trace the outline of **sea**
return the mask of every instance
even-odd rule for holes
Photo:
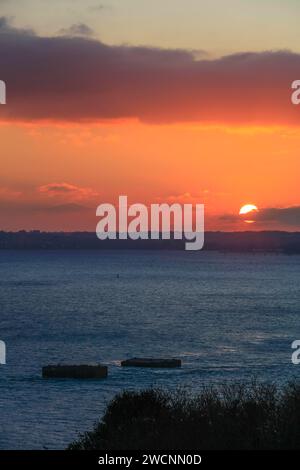
[[[137,390],[152,386],[167,389],[184,388],[190,393],[197,393],[205,386],[234,381],[250,381],[254,379],[282,384],[300,376],[300,366],[292,363],[292,342],[300,338],[300,257],[280,254],[167,251],[38,250],[1,250],[0,255],[0,339],[6,343],[6,365],[0,365],[0,449],[64,449],[81,433],[91,429],[101,418],[109,401],[123,390]],[[108,378],[99,380],[42,379],[42,366],[55,363],[68,364],[102,363],[108,366]],[[121,367],[119,362],[132,357],[174,357],[182,360],[182,367],[177,369],[146,369]]]

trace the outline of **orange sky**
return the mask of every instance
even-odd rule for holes
[[[259,208],[294,206],[300,200],[299,165],[300,129],[285,127],[269,127],[207,126],[196,124],[148,125],[133,120],[113,123],[83,124],[8,124],[0,126],[1,154],[3,156],[0,181],[1,223],[3,229],[25,229],[67,230],[84,229],[93,230],[95,225],[95,208],[101,202],[116,202],[119,194],[127,194],[130,202],[188,202],[205,204],[207,229],[244,229],[244,222],[233,225],[222,220],[223,215],[237,213],[241,205],[248,202],[255,203]]]

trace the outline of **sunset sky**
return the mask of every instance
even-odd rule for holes
[[[300,107],[291,104],[291,82],[300,78],[299,1],[257,0],[200,1],[194,0],[120,0],[106,1],[52,0],[0,0],[0,78],[7,84],[7,105],[0,105],[1,172],[0,177],[0,230],[36,229],[47,230],[95,230],[97,204],[117,201],[119,194],[127,194],[131,203],[182,202],[205,203],[207,230],[300,229]],[[243,204],[254,204],[259,208],[255,224],[247,224],[237,215]]]

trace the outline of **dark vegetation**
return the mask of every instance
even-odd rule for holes
[[[300,449],[300,383],[293,382],[281,389],[273,384],[259,384],[254,381],[251,385],[241,384],[233,384],[203,389],[197,396],[191,396],[180,390],[173,392],[151,389],[137,392],[126,391],[117,396],[110,402],[102,419],[95,427],[93,431],[85,433],[68,447],[72,450],[188,450],[194,449],[203,450],[219,449]]]

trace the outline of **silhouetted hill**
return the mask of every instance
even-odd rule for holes
[[[185,250],[185,240],[139,240],[135,241],[131,240],[110,240],[100,241],[93,232],[50,232],[30,231],[8,232],[0,231],[0,249],[114,249],[144,249],[167,250]],[[264,231],[262,232],[206,232],[205,239],[204,250],[237,251],[246,251],[281,252],[292,254],[300,254],[300,232],[276,232]]]

